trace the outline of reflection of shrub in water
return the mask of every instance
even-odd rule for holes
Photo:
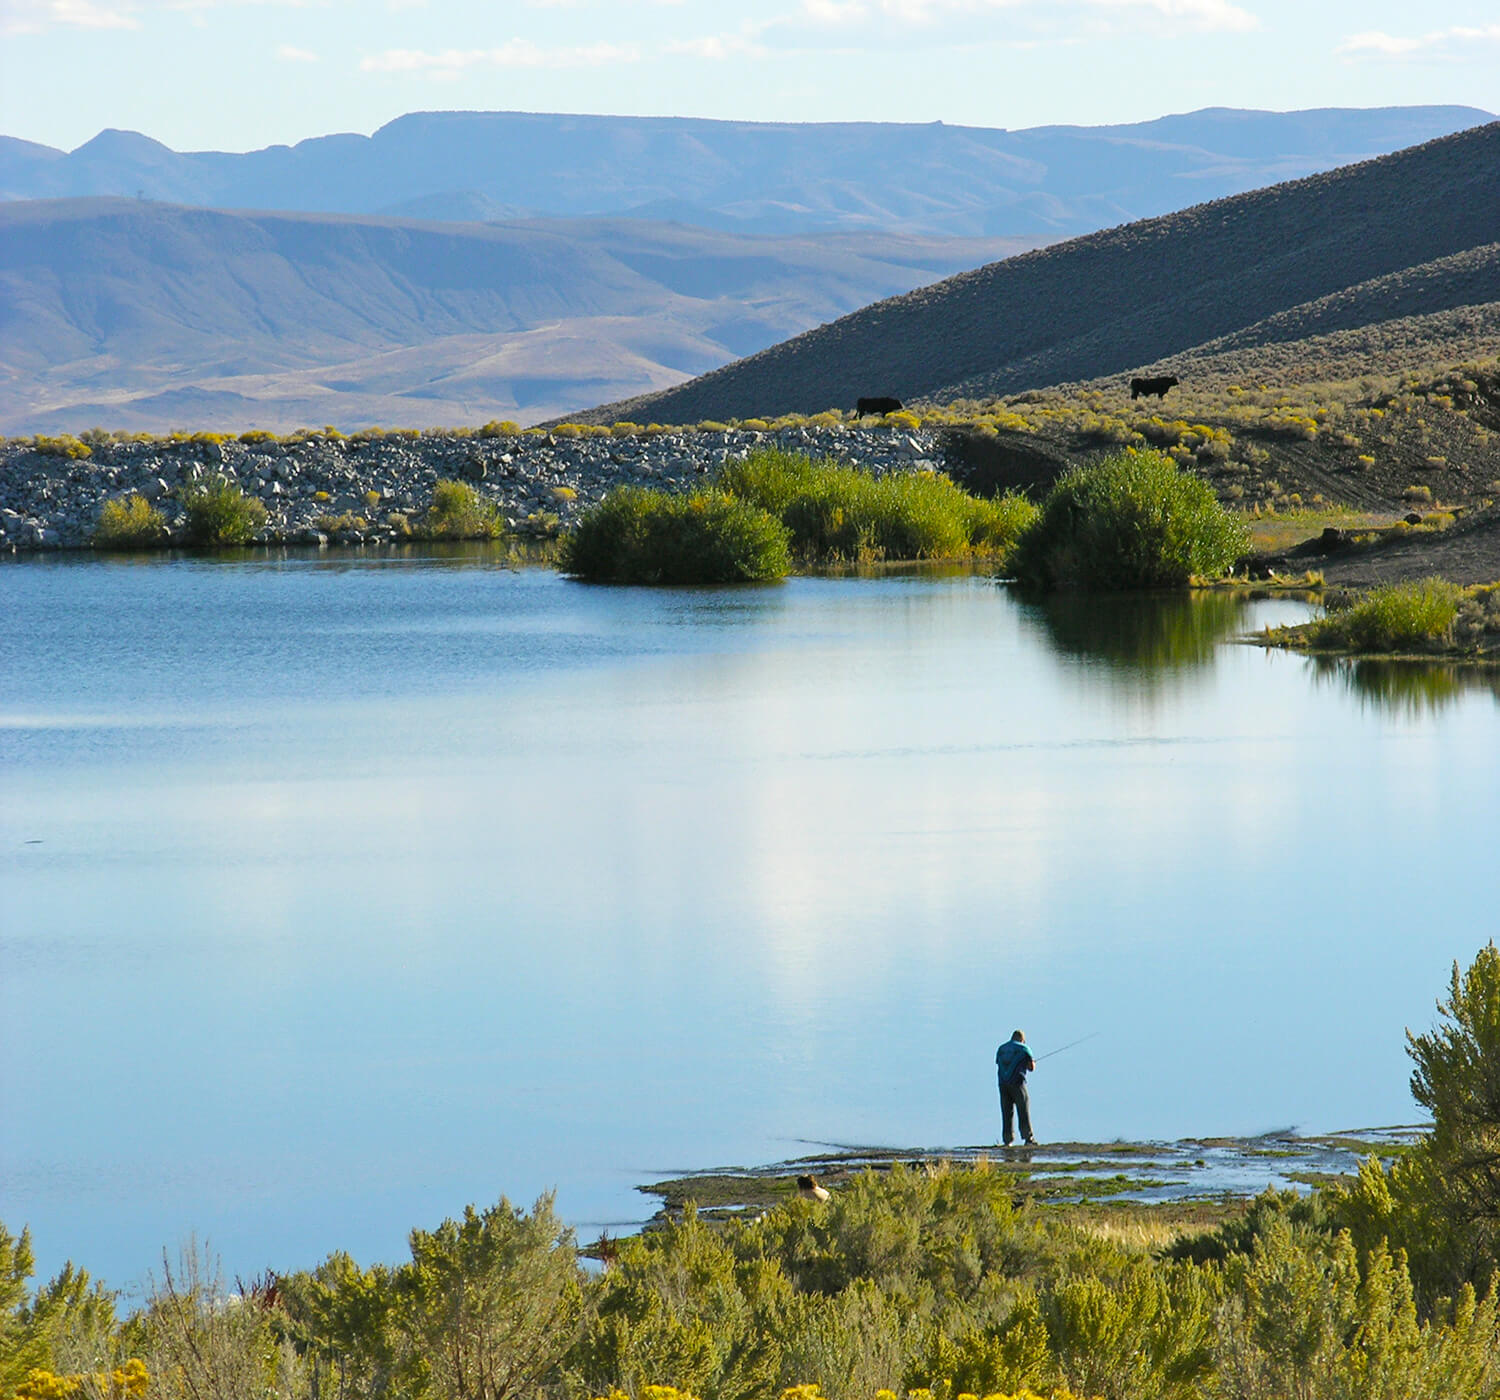
[[[1364,660],[1314,655],[1315,675],[1322,681],[1340,684],[1371,705],[1410,715],[1434,713],[1449,706],[1471,691],[1487,691],[1500,702],[1500,668],[1448,665],[1416,661]]]
[[[1030,607],[1043,624],[1055,650],[1124,667],[1144,669],[1185,669],[1210,663],[1215,647],[1241,629],[1246,600],[1232,594],[1216,593],[1150,597],[1098,594],[1056,593]]]

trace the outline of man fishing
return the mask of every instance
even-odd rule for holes
[[[1036,1063],[1025,1041],[1024,1033],[1019,1029],[996,1051],[996,1063],[1003,1124],[1003,1144],[1009,1147],[1013,1142],[1013,1119],[1017,1119],[1024,1145],[1035,1145],[1029,1111],[1029,1098],[1025,1080],[1027,1073],[1036,1069]]]

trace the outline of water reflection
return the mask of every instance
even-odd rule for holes
[[[528,539],[508,536],[498,540],[412,541],[396,544],[329,548],[312,545],[284,544],[205,549],[182,547],[163,550],[101,550],[83,552],[68,550],[26,555],[0,556],[0,567],[36,569],[107,567],[114,569],[158,570],[162,565],[195,565],[216,570],[230,567],[279,569],[291,565],[311,566],[323,572],[346,572],[398,564],[428,568],[483,568],[498,569],[545,568],[555,566],[560,549],[556,539]]]
[[[688,1168],[784,1158],[786,1136],[907,1146],[994,1141],[993,1046],[1018,1023],[1051,1046],[1100,1035],[1041,1067],[1035,1118],[1044,1139],[1147,1138],[1398,1121],[1410,1111],[1401,1026],[1426,1022],[1446,969],[1492,927],[1500,724],[1484,702],[1395,722],[1293,656],[1212,641],[1305,615],[1304,604],[1231,598],[1061,599],[1032,606],[981,577],[796,578],[761,590],[591,588],[543,571],[466,566],[431,556],[11,567],[0,575],[0,1067],[0,1219],[31,1225],[44,1278],[71,1256],[122,1285],[192,1228],[209,1237],[232,1273],[310,1266],[336,1247],[372,1262],[402,1255],[406,1230],[503,1193],[523,1202],[552,1187],[575,1222],[639,1218],[638,1181]],[[1170,1016],[1170,1072],[1142,1077],[1143,1019]],[[172,1105],[141,1130],[140,1102]]]
[[[1365,706],[1411,716],[1434,714],[1451,706],[1470,693],[1487,692],[1500,703],[1500,667],[1411,661],[1361,660],[1344,657],[1313,656],[1314,676],[1320,684],[1334,684],[1356,696]]]
[[[1214,593],[1151,596],[1067,592],[1023,604],[1028,617],[1039,625],[1038,630],[1059,654],[1136,672],[1171,674],[1209,665],[1219,644],[1244,629],[1248,601],[1240,594]]]

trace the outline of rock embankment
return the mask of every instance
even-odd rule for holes
[[[306,436],[272,441],[213,440],[208,437],[123,442],[94,441],[87,457],[71,458],[39,449],[30,439],[0,443],[0,553],[89,547],[104,501],[141,494],[163,514],[173,544],[186,542],[186,514],[177,495],[184,485],[222,476],[266,506],[266,522],[253,541],[262,544],[383,544],[410,538],[440,479],[465,480],[499,508],[510,531],[544,536],[566,527],[612,488],[623,485],[683,488],[709,480],[723,463],[759,447],[776,447],[849,461],[878,472],[934,468],[937,436],[926,429],[834,425],[788,428],[777,432],[688,430],[620,437],[571,437],[532,432],[498,436],[456,433]]]

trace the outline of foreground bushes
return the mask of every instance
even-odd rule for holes
[[[52,1311],[30,1367],[3,1394],[50,1400],[73,1394],[136,1397],[143,1369],[147,1398],[309,1400],[333,1396],[427,1400],[586,1400],[594,1396],[814,1400],[949,1400],[962,1394],[1112,1400],[1209,1400],[1229,1396],[1323,1400],[1493,1400],[1500,1392],[1500,1324],[1493,1287],[1419,1305],[1405,1255],[1378,1242],[1364,1249],[1349,1230],[1306,1222],[1293,1195],[1261,1197],[1252,1229],[1222,1243],[1218,1258],[1169,1260],[1104,1239],[1049,1208],[1014,1208],[1005,1176],[986,1170],[895,1169],[862,1175],[825,1205],[795,1199],[760,1218],[715,1230],[694,1216],[620,1245],[603,1275],[585,1275],[546,1197],[528,1214],[505,1204],[412,1235],[410,1261],[365,1269],[339,1253],[314,1270],[259,1282],[231,1296],[212,1270],[185,1265],[154,1284],[136,1318],[101,1325]]]
[[[1068,471],[1053,485],[1035,522],[1023,533],[1011,558],[1012,571],[1020,581],[1035,588],[1142,589],[1183,586],[1193,577],[1224,575],[1249,546],[1247,531],[1220,504],[1208,484],[1181,471],[1171,459],[1156,451],[1128,451],[1096,463]]]
[[[713,490],[679,494],[636,487],[614,489],[599,505],[588,511],[563,546],[561,568],[576,577],[603,582],[666,584],[706,584],[770,580],[785,576],[790,566],[787,531],[773,516],[755,506]]]

